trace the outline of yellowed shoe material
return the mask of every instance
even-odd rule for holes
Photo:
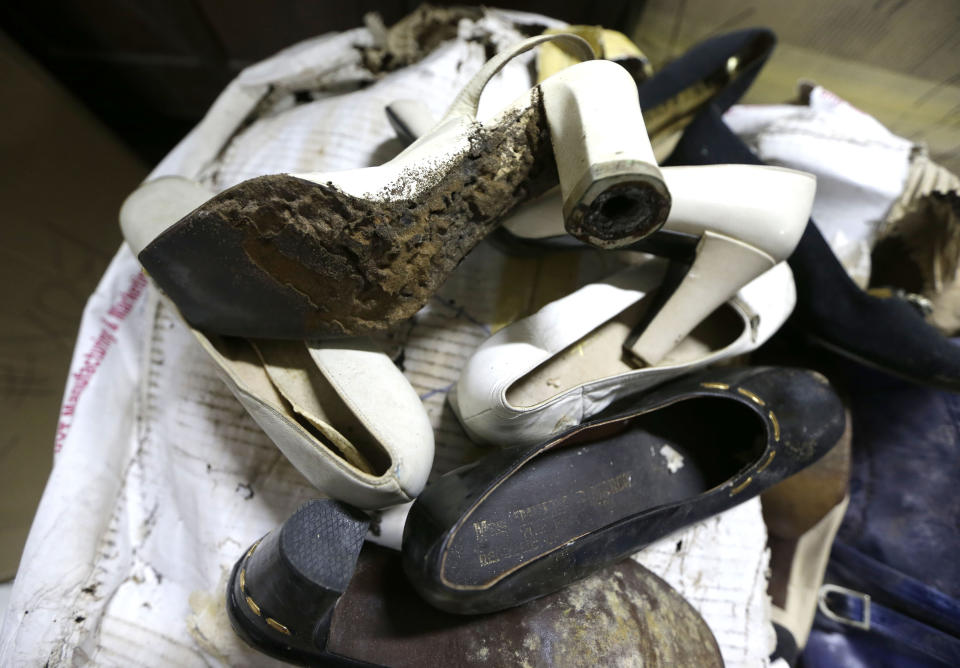
[[[368,339],[345,339],[323,342],[256,340],[208,335],[191,327],[192,333],[217,366],[218,372],[244,407],[296,468],[324,494],[369,510],[412,500],[423,489],[433,461],[434,445],[432,428],[417,394],[391,360]],[[176,219],[210,197],[209,191],[193,181],[176,177],[166,177],[145,183],[126,200],[121,211],[121,229],[135,252]]]
[[[558,29],[548,29],[543,32],[549,35],[565,33],[574,34],[588,42],[598,58],[614,61],[626,68],[637,81],[641,81],[652,75],[653,71],[649,60],[637,46],[623,33],[598,26],[584,25],[573,25]],[[541,82],[563,69],[580,61],[557,43],[547,43],[542,46],[537,55],[537,66],[538,82]]]
[[[317,349],[301,342],[271,341],[262,345],[241,338],[209,336],[192,329],[192,333],[218,366],[218,371],[236,397],[287,458],[320,492],[364,509],[376,509],[411,500],[423,489],[433,461],[433,430],[417,396],[399,370],[371,341],[355,340]],[[304,366],[286,365],[296,360]]]
[[[667,261],[657,258],[623,270],[602,282],[590,284],[497,332],[481,346],[467,363],[449,401],[469,436],[477,442],[504,446],[540,442],[593,416],[620,398],[641,391],[685,373],[752,351],[772,336],[790,314],[796,300],[791,270],[783,261],[756,279],[704,320],[658,364],[638,369],[622,346],[649,306],[667,268]]]

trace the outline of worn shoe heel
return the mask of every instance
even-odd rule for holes
[[[674,289],[662,301],[662,306],[635,330],[636,334],[625,342],[624,350],[646,365],[656,365],[708,315],[730,298],[742,287],[788,257],[799,242],[812,208],[816,185],[815,177],[805,172],[780,168],[745,165],[725,165],[723,171],[693,168],[668,168],[663,172],[676,199],[665,229],[698,239],[693,261]]]
[[[603,248],[621,247],[642,239],[662,227],[671,208],[671,197],[657,164],[643,121],[634,82],[624,68],[610,61],[596,60],[569,68],[548,79],[541,85],[544,106],[549,123],[558,170],[563,206],[562,211],[567,232],[586,243]]]
[[[542,35],[525,41],[491,59],[452,104],[448,114],[476,115],[481,91],[491,77],[515,56],[555,37],[588,61],[565,69],[543,81],[539,86],[548,123],[559,177],[565,227],[571,235],[597,247],[612,248],[630,244],[653,233],[664,224],[670,209],[670,195],[656,162],[640,109],[636,84],[624,68],[610,61],[594,60],[591,48],[573,35]]]
[[[817,609],[819,594],[833,543],[850,502],[849,487],[851,463],[851,422],[848,417],[846,428],[839,442],[820,460],[794,476],[765,491],[761,497],[764,518],[768,531],[768,546],[771,552],[768,591],[771,598],[771,619],[791,635],[795,644],[801,649],[806,645]]]
[[[280,527],[253,544],[233,568],[227,589],[227,608],[234,631],[251,646],[264,653],[288,662],[315,665],[319,663],[358,665],[347,658],[331,654],[325,650],[332,612],[351,579],[369,523],[365,515],[349,506],[330,499],[318,499],[305,503]]]

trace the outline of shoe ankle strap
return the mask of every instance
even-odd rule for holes
[[[545,42],[558,41],[567,43],[576,56],[585,61],[596,59],[592,48],[586,40],[574,34],[562,33],[531,37],[515,44],[491,58],[466,85],[452,103],[442,120],[457,116],[476,117],[481,94],[489,81],[495,75],[511,60],[517,56]]]

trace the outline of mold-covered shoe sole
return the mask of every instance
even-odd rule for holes
[[[410,168],[400,173],[400,182],[424,184],[417,197],[372,199],[353,196],[336,187],[285,174],[265,176],[246,181],[219,194],[168,229],[140,253],[139,260],[193,326],[228,335],[271,338],[295,338],[366,333],[381,330],[409,317],[422,307],[462,259],[518,203],[557,181],[549,135],[539,100],[493,131],[476,126],[466,151],[450,159],[444,171]]]
[[[517,205],[559,183],[564,196],[564,217],[568,232],[603,249],[625,245],[656,231],[666,219],[671,201],[644,128],[634,82],[622,67],[607,61],[584,62],[570,67],[533,88],[491,119],[478,122],[475,112],[483,86],[511,58],[547,39],[570,39],[590,54],[587,44],[570,35],[552,35],[529,39],[496,56],[478,73],[431,132],[383,166],[334,173],[282,174],[255,178],[222,192],[140,246],[139,260],[194,327],[219,334],[259,338],[304,339],[375,332],[410,317],[426,303],[464,256]]]

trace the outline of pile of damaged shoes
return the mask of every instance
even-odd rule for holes
[[[500,645],[489,660],[505,662],[526,642],[523,629],[564,636],[563,610],[606,605],[570,602],[615,581],[630,639],[611,629],[597,644],[609,652],[659,657],[660,665],[722,665],[717,642],[690,603],[628,556],[664,537],[767,492],[770,508],[803,506],[805,494],[779,484],[797,474],[839,481],[813,517],[775,523],[793,540],[818,531],[803,577],[822,580],[829,548],[845,508],[850,436],[843,402],[824,376],[807,368],[745,365],[744,358],[774,338],[814,345],[920,383],[960,390],[960,353],[906,301],[869,295],[851,282],[811,220],[817,180],[807,172],[763,164],[720,118],[747,88],[773,47],[769,32],[746,31],[709,40],[652,76],[604,59],[573,33],[550,31],[500,50],[463,88],[437,122],[421,104],[399,100],[385,110],[406,148],[382,165],[351,170],[258,176],[218,192],[177,175],[151,179],[128,198],[120,214],[124,237],[151,279],[180,314],[246,410],[320,495],[239,555],[227,584],[226,603],[234,631],[250,645],[281,660],[305,664],[343,661],[353,665],[458,661],[470,639],[496,637]],[[505,319],[473,352],[446,393],[449,406],[469,440],[486,449],[472,463],[434,475],[434,424],[385,342],[421,310],[480,242],[512,261],[567,264],[569,286],[529,313]],[[493,114],[478,114],[483,89],[514,57],[538,48],[539,83]],[[803,644],[818,600],[797,594],[782,624]],[[542,663],[557,661],[562,641],[537,647]],[[635,611],[646,607],[672,619],[665,629]],[[397,632],[397,610],[415,627],[430,633]],[[385,548],[363,544],[374,528],[377,541],[401,552],[399,561]],[[586,283],[576,274],[580,256],[594,266]]]

